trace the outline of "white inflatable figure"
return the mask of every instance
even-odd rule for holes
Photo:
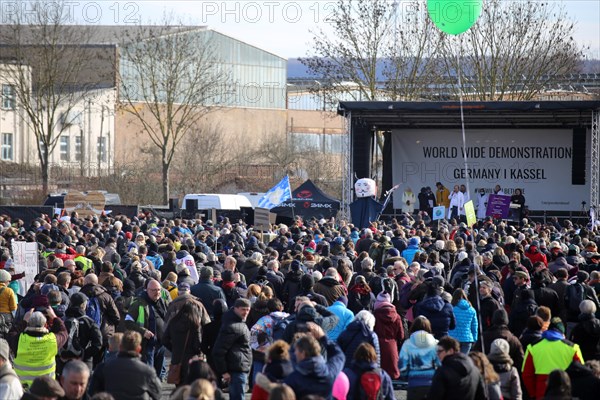
[[[411,188],[407,187],[404,191],[402,197],[402,212],[404,213],[413,214],[414,212],[414,205],[416,201],[416,197]]]
[[[361,178],[356,181],[355,186],[355,193],[357,198],[361,198],[370,197],[376,196],[377,190],[375,180],[366,178]]]

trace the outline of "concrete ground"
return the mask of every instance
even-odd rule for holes
[[[161,400],[169,400],[170,396],[176,386],[168,384],[163,382],[162,390],[163,388]],[[398,390],[394,392],[396,400],[406,400],[407,395],[405,390]],[[170,363],[170,356],[167,351],[167,359],[166,361],[168,366]],[[252,395],[248,393],[246,396],[246,400],[250,400]],[[228,395],[225,393],[225,399],[228,399]]]
[[[174,385],[170,385],[165,383],[164,385],[163,383],[163,392],[162,399],[160,400],[169,400],[171,392],[173,391],[174,387]],[[400,390],[402,391],[395,391],[395,396],[396,400],[406,400],[406,391]],[[251,396],[250,394],[246,394],[246,400],[250,400]],[[228,395],[225,395],[225,398],[228,399]]]

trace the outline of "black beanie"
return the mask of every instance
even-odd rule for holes
[[[306,274],[302,276],[301,281],[301,287],[306,290],[312,289],[312,288],[314,285],[314,280],[312,276],[313,275]]]

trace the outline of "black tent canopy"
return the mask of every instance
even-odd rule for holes
[[[311,180],[307,180],[292,192],[292,199],[287,201],[272,209],[271,212],[277,214],[278,217],[283,217],[292,218],[295,216],[300,216],[304,219],[309,219],[313,217],[318,218],[330,218],[336,216],[340,208],[340,201],[333,199],[328,196],[314,184]]]

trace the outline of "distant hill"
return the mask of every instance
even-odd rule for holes
[[[313,77],[308,71],[304,65],[300,62],[298,58],[290,58],[287,63],[288,71],[287,75],[288,79],[295,79],[309,78]],[[593,73],[600,74],[600,60],[596,59],[592,59],[588,60],[583,61],[581,73]],[[382,80],[384,79],[381,73],[379,75],[379,79]]]

